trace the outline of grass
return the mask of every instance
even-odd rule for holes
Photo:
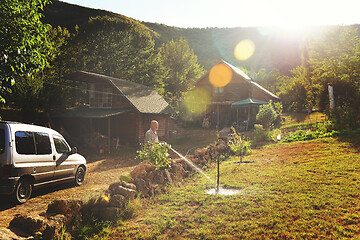
[[[197,176],[189,180],[181,187],[169,189],[168,193],[143,202],[144,208],[137,218],[129,221],[121,222],[106,239],[264,239],[298,239],[321,238],[326,239],[359,238],[360,234],[360,164],[359,149],[347,141],[342,141],[332,138],[324,138],[304,142],[282,143],[270,145],[254,150],[253,154],[243,159],[249,164],[235,164],[240,159],[232,158],[221,164],[220,168],[221,172],[220,181],[223,186],[241,189],[241,193],[233,196],[206,195],[203,190],[214,186],[204,178]],[[214,180],[216,176],[216,171],[213,167],[207,174]]]
[[[296,126],[300,123],[304,125],[319,122],[323,122],[327,120],[327,118],[325,114],[318,112],[314,112],[310,114],[310,115],[306,113],[299,113],[283,114],[282,116],[285,120],[283,127],[287,127]]]

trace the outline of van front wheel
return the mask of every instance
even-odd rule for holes
[[[21,204],[26,202],[30,197],[32,192],[32,188],[33,188],[31,184],[28,180],[24,179],[20,179],[18,183],[17,184],[14,195],[16,202]]]
[[[83,183],[85,176],[85,168],[83,166],[79,166],[76,172],[75,177],[75,185],[79,186]]]

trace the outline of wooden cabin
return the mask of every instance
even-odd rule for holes
[[[211,100],[206,108],[206,112],[204,114],[204,118],[208,118],[212,124],[220,127],[229,126],[236,122],[249,121],[254,122],[258,109],[259,104],[251,105],[246,105],[246,107],[232,107],[232,104],[247,99],[251,99],[251,102],[269,102],[269,100],[275,101],[279,101],[278,97],[254,81],[241,70],[230,64],[225,61],[221,61],[218,65],[221,65],[230,75],[230,80],[225,86],[219,87],[215,86],[210,80],[210,71],[196,81],[195,88],[200,88],[206,91]],[[218,75],[226,75],[222,73]]]
[[[109,152],[114,139],[117,144],[135,145],[143,142],[145,133],[150,127],[151,120],[157,120],[159,123],[158,135],[160,140],[166,140],[169,136],[169,117],[174,111],[166,101],[153,89],[149,87],[135,83],[95,73],[81,71],[72,73],[64,77],[65,80],[84,84],[86,87],[86,95],[85,93],[86,105],[66,110],[56,116],[57,122],[70,134],[72,138],[82,137],[85,142],[90,140],[85,138],[93,137],[95,132],[107,137],[108,144],[106,150]]]

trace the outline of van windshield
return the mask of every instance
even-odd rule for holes
[[[4,129],[0,129],[0,154],[3,153],[4,153],[5,149],[5,133]]]

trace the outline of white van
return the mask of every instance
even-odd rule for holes
[[[11,122],[0,121],[0,194],[12,194],[18,203],[23,203],[30,198],[33,188],[44,186],[54,183],[67,182],[72,181],[77,185],[81,185],[84,180],[86,169],[86,159],[82,156],[78,154],[76,148],[71,149],[66,141],[60,133],[48,128],[34,125]]]

